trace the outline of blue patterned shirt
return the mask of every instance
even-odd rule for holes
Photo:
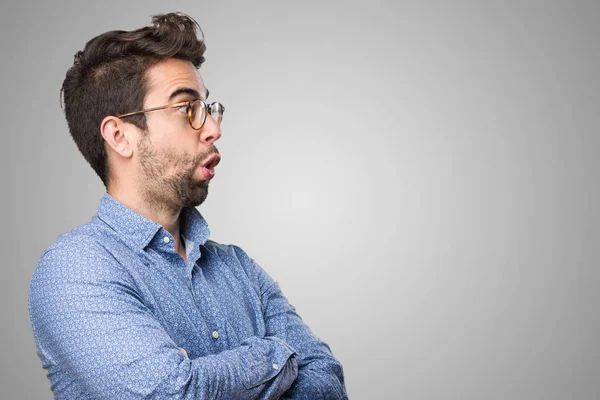
[[[122,204],[105,192],[100,202],[97,213],[90,222],[61,235],[42,255],[32,278],[29,294],[29,311],[38,353],[56,399],[307,399],[347,399],[342,366],[334,357],[329,346],[314,335],[282,293],[278,284],[238,246],[219,244],[209,239],[209,228],[199,211],[192,207],[181,209],[180,230],[185,244],[187,263],[175,250],[173,236],[161,226]],[[178,348],[186,349],[187,358]]]

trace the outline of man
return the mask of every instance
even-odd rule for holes
[[[255,399],[347,399],[342,366],[333,356],[328,345],[315,337],[283,295],[278,284],[238,246],[220,244],[208,239],[210,229],[196,207],[204,202],[220,156],[214,143],[220,138],[224,107],[218,102],[207,104],[208,92],[197,69],[204,61],[205,44],[197,36],[197,22],[181,13],[154,16],[153,25],[130,32],[110,31],[90,40],[75,58],[62,86],[65,113],[71,135],[82,153],[108,189],[91,221],[60,236],[42,255],[31,282],[28,305],[38,352],[56,398],[65,399]]]

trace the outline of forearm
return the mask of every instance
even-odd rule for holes
[[[299,400],[328,400],[347,399],[344,381],[343,367],[339,361],[334,357],[328,344],[316,337],[296,312],[295,308],[287,300],[280,290],[278,282],[269,286],[263,294],[263,299],[268,300],[269,305],[265,312],[265,319],[267,323],[267,335],[279,337],[292,345],[298,353],[298,365],[299,373],[298,378],[286,394],[290,399]]]
[[[238,256],[254,281],[264,307],[263,313],[267,335],[277,337],[290,344],[297,351],[298,371],[298,378],[284,397],[312,400],[325,399],[347,399],[342,365],[333,355],[329,346],[315,336],[283,294],[278,283],[271,278],[262,268],[246,255],[241,249],[237,248]]]
[[[198,358],[192,360],[184,359],[151,394],[151,398],[161,399],[166,398],[189,399],[211,399],[215,396],[234,399],[277,399],[290,387],[297,377],[298,373],[297,363],[292,349],[277,338],[262,338],[252,337],[243,342],[240,347],[217,354]]]
[[[284,393],[283,399],[296,400],[347,400],[348,398],[343,382],[343,374],[341,364],[333,362],[325,366],[308,366],[299,370],[298,377],[289,390]]]

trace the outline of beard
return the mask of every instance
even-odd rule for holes
[[[142,138],[139,143],[140,167],[144,181],[141,195],[146,202],[157,208],[177,209],[183,207],[196,207],[202,204],[206,199],[208,194],[209,180],[202,180],[198,181],[194,179],[194,174],[201,162],[211,154],[218,152],[214,145],[208,152],[195,156],[176,153],[171,148],[159,154],[147,138]]]

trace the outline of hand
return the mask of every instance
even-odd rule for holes
[[[185,349],[181,348],[179,348],[179,349],[183,355],[187,358],[189,358],[187,353]]]

